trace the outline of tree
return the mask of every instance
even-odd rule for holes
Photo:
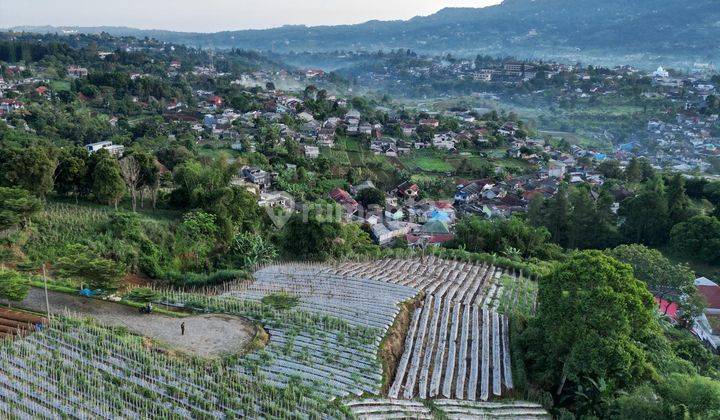
[[[583,251],[575,253],[565,262],[557,266],[551,274],[540,279],[537,316],[531,320],[521,339],[529,374],[533,381],[561,395],[569,384],[575,385],[585,383],[590,379],[603,379],[611,389],[620,389],[640,383],[654,376],[654,368],[648,361],[644,343],[661,334],[654,316],[655,307],[652,296],[641,282],[633,277],[632,268],[599,251]]]
[[[638,244],[622,245],[607,253],[620,261],[631,265],[636,278],[644,282],[652,293],[663,300],[682,303],[688,300],[683,298],[695,294],[696,290],[694,285],[695,273],[685,264],[674,264],[658,251]]]
[[[55,174],[54,185],[56,191],[61,194],[75,194],[77,196],[83,188],[84,181],[87,175],[87,163],[88,153],[83,147],[73,147],[71,148],[65,148],[61,149]]]
[[[332,258],[340,258],[353,253],[360,254],[371,252],[376,249],[367,233],[362,231],[358,225],[353,224],[343,225],[341,221],[342,217],[342,208],[336,205],[318,206],[307,207],[303,213],[297,213],[292,215],[285,226],[281,235],[279,246],[285,256],[291,258],[323,261]]]
[[[550,200],[548,200],[545,212],[544,222],[538,224],[543,225],[547,228],[551,235],[553,242],[565,247],[568,245],[569,215],[570,204],[568,200],[567,185],[562,183],[555,196]]]
[[[685,182],[683,176],[677,172],[671,179],[669,184],[667,193],[668,207],[668,213],[670,224],[670,226],[686,221],[691,217],[691,204],[685,190]]]
[[[134,289],[129,293],[125,297],[130,300],[141,303],[150,303],[160,298],[160,294],[154,290],[150,288],[144,287],[140,287]]]
[[[362,190],[358,193],[356,198],[359,203],[366,209],[373,205],[378,206],[384,207],[385,203],[386,197],[384,192],[376,188],[370,187],[372,188],[366,188]]]
[[[690,219],[686,222],[680,223],[673,228],[670,235],[670,244],[678,253],[703,262],[712,263],[720,262],[720,220],[714,217],[708,216],[697,216]]]
[[[0,187],[0,232],[16,226],[23,228],[27,226],[31,216],[42,210],[43,206],[41,201],[26,190],[18,188],[10,188]]]
[[[76,244],[68,246],[64,257],[59,258],[55,267],[60,276],[73,279],[79,280],[82,285],[86,285],[93,290],[101,290],[105,292],[112,292],[119,288],[121,279],[125,276],[125,266],[122,264],[109,259],[95,256],[91,252],[86,246]]]
[[[121,169],[116,159],[108,156],[99,160],[94,169],[92,177],[93,178],[92,191],[95,197],[99,202],[107,204],[113,204],[116,209],[118,204],[125,192],[125,184],[121,173]]]
[[[660,395],[667,401],[677,406],[686,407],[690,414],[689,418],[706,418],[704,415],[710,413],[715,414],[707,418],[710,418],[715,417],[720,409],[720,382],[714,381],[709,378],[698,375],[690,375],[677,373],[673,373],[663,380],[660,384],[658,388]]]
[[[226,256],[229,265],[235,268],[251,268],[256,266],[271,263],[277,256],[277,250],[274,245],[267,240],[261,235],[253,233],[238,233],[234,237],[229,250]]]
[[[22,149],[7,149],[0,151],[0,184],[10,187],[19,187],[29,191],[41,197],[45,197],[53,188],[53,178],[57,164],[57,160],[53,157],[49,148],[34,146]]]
[[[597,169],[605,178],[612,179],[622,179],[623,173],[619,163],[617,160],[605,160],[599,164]]]
[[[668,214],[667,201],[662,180],[657,176],[644,183],[639,194],[625,200],[620,204],[619,215],[625,219],[621,226],[621,231],[629,242],[642,243],[648,245],[659,245],[666,242],[668,230]]]
[[[640,162],[636,157],[632,157],[630,161],[625,169],[624,175],[625,179],[629,182],[640,182],[642,179],[642,170]]]
[[[119,161],[120,168],[122,177],[131,195],[132,207],[134,213],[136,210],[136,203],[137,195],[141,182],[141,168],[134,156],[127,156]]]
[[[2,298],[14,302],[18,302],[22,301],[26,298],[30,288],[30,283],[28,277],[12,270],[8,270],[3,268],[4,269],[0,269],[0,298]]]
[[[469,216],[459,220],[455,228],[456,235],[452,244],[463,247],[467,250],[473,252],[503,253],[511,249],[517,249],[524,258],[546,255],[548,248],[547,241],[550,237],[549,232],[543,227],[538,228],[531,226],[524,221],[518,218],[486,220],[477,216]]]

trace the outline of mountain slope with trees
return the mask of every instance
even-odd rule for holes
[[[539,57],[593,62],[646,64],[664,62],[691,64],[696,61],[712,61],[720,58],[720,49],[715,41],[720,35],[720,9],[714,0],[685,1],[681,0],[612,0],[601,2],[587,0],[505,0],[501,5],[482,8],[446,8],[432,15],[403,21],[372,21],[355,25],[309,27],[300,25],[263,30],[228,31],[215,33],[189,33],[155,30],[150,31],[118,27],[79,28],[65,27],[19,27],[13,29],[44,32],[76,31],[90,33],[106,32],[115,35],[149,36],[161,40],[203,47],[272,50],[277,52],[300,51],[366,50],[409,48],[421,53],[488,54],[515,55],[521,57]]]

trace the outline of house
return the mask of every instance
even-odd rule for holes
[[[80,67],[75,65],[70,65],[67,68],[68,77],[69,76],[74,78],[85,77],[89,74],[87,68]]]
[[[289,211],[294,210],[295,206],[295,202],[292,196],[286,192],[282,191],[276,191],[272,192],[260,192],[260,198],[257,204],[261,207],[270,208],[281,208]]]
[[[120,145],[115,145],[110,141],[104,141],[100,142],[84,145],[89,154],[92,154],[101,150],[107,150],[111,155],[116,156],[122,156],[124,150],[124,146]]]
[[[390,244],[395,239],[407,235],[411,230],[417,226],[411,223],[396,221],[385,221],[382,223],[377,223],[373,225],[371,229],[373,238],[380,246]]]
[[[704,277],[700,277],[695,280],[695,285],[698,292],[704,299],[706,303],[705,312],[695,319],[692,330],[701,340],[706,342],[712,346],[717,352],[720,347],[720,287],[713,281]]]
[[[419,125],[432,128],[438,128],[440,124],[438,120],[434,119],[422,119],[419,121]]]
[[[306,112],[302,112],[297,115],[299,119],[300,119],[305,122],[308,122],[313,121],[316,119],[310,113]]]
[[[241,174],[243,178],[249,182],[259,186],[260,190],[264,190],[271,185],[272,181],[271,177],[269,173],[261,169],[247,166],[241,168]]]
[[[483,191],[488,188],[492,188],[493,184],[491,180],[487,179],[481,179],[459,186],[454,198],[456,203],[463,203],[467,202],[472,201],[480,197]]]
[[[336,134],[334,128],[323,128],[318,131],[317,140],[319,145],[332,148],[334,145],[335,136]]]
[[[437,134],[433,137],[432,144],[436,148],[441,149],[449,151],[455,150],[455,140],[452,135],[447,133]]]
[[[311,79],[320,76],[322,76],[326,73],[322,70],[318,69],[307,69],[305,73],[306,78]]]
[[[215,95],[210,98],[209,101],[212,104],[216,107],[221,107],[223,103],[223,99],[219,96]]]
[[[407,199],[412,198],[416,198],[418,195],[420,190],[417,184],[409,182],[404,182],[399,185],[396,189],[396,193],[399,197]]]
[[[348,215],[352,215],[357,212],[359,206],[357,202],[348,192],[341,188],[337,187],[330,191],[329,196],[334,201],[342,206]]]
[[[548,176],[559,179],[564,177],[566,170],[566,165],[560,161],[552,160],[548,163]]]
[[[316,146],[306,145],[304,147],[304,153],[306,158],[311,159],[315,159],[319,157],[319,147]]]

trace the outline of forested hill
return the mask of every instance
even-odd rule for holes
[[[720,2],[715,0],[505,0],[502,4],[484,8],[448,8],[428,17],[417,17],[407,21],[373,21],[356,25],[312,27],[290,26],[265,30],[247,30],[207,34],[141,30],[126,28],[15,28],[20,29],[46,31],[74,29],[85,32],[104,31],[117,35],[150,36],[163,40],[199,46],[220,48],[235,47],[283,52],[296,51],[369,50],[407,48],[423,53],[442,53],[467,54],[484,53],[598,62],[635,63],[670,62],[676,65],[720,61]]]

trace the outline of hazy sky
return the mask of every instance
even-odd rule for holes
[[[163,29],[210,32],[225,30],[274,27],[286,24],[302,24],[313,25],[357,23],[373,19],[405,19],[419,15],[428,15],[444,7],[480,7],[500,3],[499,0],[272,0],[43,0],[0,0],[0,28],[24,25],[89,26],[127,26],[148,29]]]

